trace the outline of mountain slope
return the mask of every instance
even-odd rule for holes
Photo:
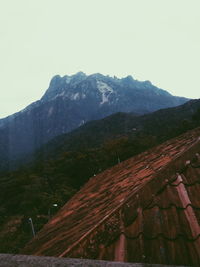
[[[57,75],[51,81],[49,87],[43,97],[20,112],[0,120],[0,169],[13,168],[11,160],[18,159],[27,154],[32,152],[43,144],[55,137],[63,133],[67,133],[89,121],[99,119],[118,112],[124,112],[147,113],[163,108],[180,105],[188,100],[186,98],[176,97],[171,95],[167,92],[152,85],[149,81],[141,82],[135,80],[130,76],[121,79],[104,76],[100,74],[86,75],[80,72],[74,75],[61,77]]]
[[[178,107],[159,110],[152,113],[139,116],[132,113],[116,113],[103,119],[89,122],[70,133],[61,135],[53,139],[41,148],[35,157],[38,158],[42,155],[43,159],[55,158],[64,151],[75,151],[96,148],[107,142],[107,141],[123,137],[135,138],[142,135],[156,136],[157,142],[161,142],[173,137],[197,126],[198,126],[200,115],[199,111],[200,109],[200,100],[192,100]]]

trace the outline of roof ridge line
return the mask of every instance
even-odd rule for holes
[[[164,207],[160,206],[159,204],[155,204],[151,206],[148,207],[148,206],[143,209],[143,211],[151,209],[155,207],[157,207],[162,210],[166,210],[171,208],[174,207],[179,210],[184,210],[188,208],[188,206],[189,206],[196,210],[200,210],[200,207],[197,207],[190,203],[189,203],[184,207],[180,207],[173,203],[170,203],[168,206]]]
[[[182,184],[188,187],[198,184],[200,184],[200,181],[196,180],[195,182],[191,183],[187,183],[183,181],[178,182],[180,183],[174,184],[173,185],[174,181],[168,183],[167,185],[174,187],[176,187],[180,185],[181,184]]]
[[[173,178],[164,185],[163,188],[162,188],[155,194],[158,195],[163,192],[166,187],[169,186],[176,187],[180,185],[181,184],[182,184],[187,187],[194,186],[192,185],[200,184],[200,181],[196,180],[195,182],[191,183],[187,183],[183,181],[178,182],[180,183],[174,184],[177,179],[177,177],[175,178],[173,180]]]
[[[171,161],[168,163],[162,168],[153,174],[151,179],[142,185],[135,191],[133,192],[124,200],[113,210],[108,214],[101,220],[92,228],[88,231],[79,239],[63,252],[59,255],[58,256],[58,257],[62,257],[66,255],[69,251],[75,247],[91,233],[98,227],[108,218],[110,217],[116,212],[139,191],[143,188],[153,180],[160,175],[163,171],[167,169],[171,162]],[[181,157],[193,148],[198,144],[200,143],[200,135],[195,142],[191,145],[186,150],[179,153],[174,157],[174,161],[178,161]],[[144,153],[143,151],[141,154]],[[165,143],[161,144],[162,145]],[[168,140],[167,142],[169,142]]]
[[[185,239],[189,241],[189,242],[198,240],[200,236],[200,232],[195,238],[189,238],[185,235],[184,234],[180,234],[180,233],[175,236],[177,237],[169,238],[171,237],[167,237],[162,233],[158,233],[157,235],[150,237],[148,237],[148,236],[144,234],[145,233],[141,231],[135,236],[129,236],[124,232],[120,232],[119,235],[123,234],[127,239],[135,239],[139,238],[139,236],[143,235],[144,238],[149,240],[153,240],[159,238],[157,237],[161,237],[167,240],[176,240],[180,237],[187,238]]]
[[[191,163],[192,168],[200,168],[200,164],[198,165],[193,164],[195,163]]]

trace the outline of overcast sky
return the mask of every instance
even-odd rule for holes
[[[0,69],[1,73],[0,80],[0,118],[20,110],[30,103],[39,99],[44,93],[48,86],[50,79],[55,75],[73,74],[79,71],[89,74],[99,72],[103,74],[120,77],[130,75],[139,80],[149,80],[155,85],[168,91],[173,94],[193,98],[200,98],[200,17],[199,13],[200,7],[200,0],[0,0]]]

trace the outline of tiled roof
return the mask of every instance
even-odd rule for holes
[[[121,163],[114,167],[90,179],[88,183],[76,194],[38,234],[27,246],[23,252],[36,255],[49,255],[63,257],[78,257],[118,261],[195,265],[200,266],[200,191],[200,149],[200,129],[198,128],[146,152]]]

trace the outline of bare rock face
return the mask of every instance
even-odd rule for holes
[[[103,118],[117,112],[134,112],[139,114],[148,113],[160,109],[180,105],[187,101],[187,99],[173,96],[167,92],[154,86],[148,81],[141,82],[133,79],[130,75],[121,79],[104,76],[100,74],[87,75],[81,72],[74,75],[61,77],[57,75],[53,77],[47,90],[41,100],[34,102],[23,110],[6,118],[0,120],[0,169],[12,168],[11,160],[18,160],[27,154],[31,153],[36,149],[56,136],[67,133],[89,121]]]

